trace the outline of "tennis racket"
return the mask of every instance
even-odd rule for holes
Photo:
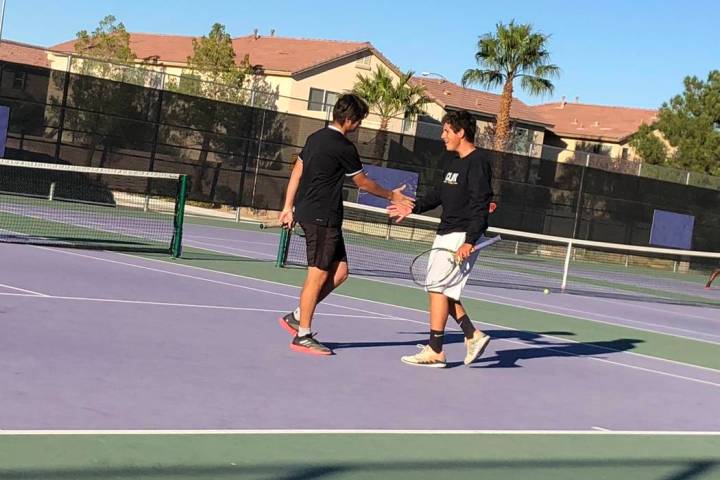
[[[278,220],[273,221],[259,224],[259,227],[261,230],[277,228],[284,228],[290,230],[293,235],[297,235],[301,237],[305,236],[303,229],[296,223],[293,224],[292,228],[288,228],[287,224],[285,224]]]
[[[440,286],[451,286],[453,281],[461,280],[463,276],[462,267],[465,262],[459,260],[456,255],[456,251],[443,248],[434,248],[425,251],[415,257],[411,264],[410,271],[412,279],[416,284],[425,288],[430,288]],[[501,240],[500,235],[484,240],[473,247],[472,253],[478,252]]]

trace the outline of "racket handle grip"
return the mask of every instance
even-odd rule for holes
[[[258,227],[262,230],[272,228],[277,228],[285,226],[284,222],[278,221],[273,221],[271,222],[261,223]]]

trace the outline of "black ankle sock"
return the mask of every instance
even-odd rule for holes
[[[461,328],[463,332],[466,339],[472,339],[476,330],[475,326],[473,325],[468,316],[469,315],[464,315],[464,316],[456,320],[458,324]]]
[[[429,346],[437,353],[442,353],[444,332],[442,331],[431,330],[430,335]]]

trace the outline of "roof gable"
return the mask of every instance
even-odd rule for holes
[[[50,66],[46,49],[42,47],[6,40],[0,41],[0,60],[15,63],[35,66],[49,68]]]
[[[636,132],[642,124],[650,124],[657,120],[657,110],[563,102],[556,102],[530,107],[538,114],[554,125],[552,130],[556,135],[581,139],[621,142]]]
[[[370,42],[353,42],[250,35],[231,39],[236,55],[236,60],[239,64],[247,54],[251,63],[265,70],[293,74],[298,73],[359,52],[375,50]],[[138,33],[130,33],[130,47],[140,60],[156,60],[160,62],[185,63],[193,51],[192,36],[169,35]],[[53,46],[54,50],[70,53],[74,51],[75,39]]]
[[[427,95],[444,108],[461,109],[493,116],[498,116],[500,109],[501,95],[463,87],[450,81],[415,77],[413,81],[425,87]],[[527,105],[517,98],[513,98],[510,115],[512,120],[538,124],[547,126],[552,124],[536,113]]]

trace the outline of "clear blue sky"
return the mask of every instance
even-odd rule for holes
[[[76,32],[82,29],[92,30],[106,14],[113,14],[124,23],[129,31],[197,35],[206,34],[214,22],[222,22],[233,37],[249,34],[257,27],[262,35],[274,28],[279,36],[362,41],[370,41],[402,70],[437,72],[457,82],[466,68],[474,67],[474,53],[478,36],[493,30],[497,21],[531,22],[539,31],[553,35],[549,44],[553,61],[563,69],[553,97],[533,98],[517,90],[517,97],[531,104],[580,96],[580,102],[654,108],[681,91],[683,77],[690,74],[705,78],[710,70],[720,68],[720,50],[717,33],[718,5],[714,0],[538,1],[445,1],[367,0],[356,2],[297,0],[199,0],[143,0],[7,0],[3,38],[46,46],[74,38]]]

